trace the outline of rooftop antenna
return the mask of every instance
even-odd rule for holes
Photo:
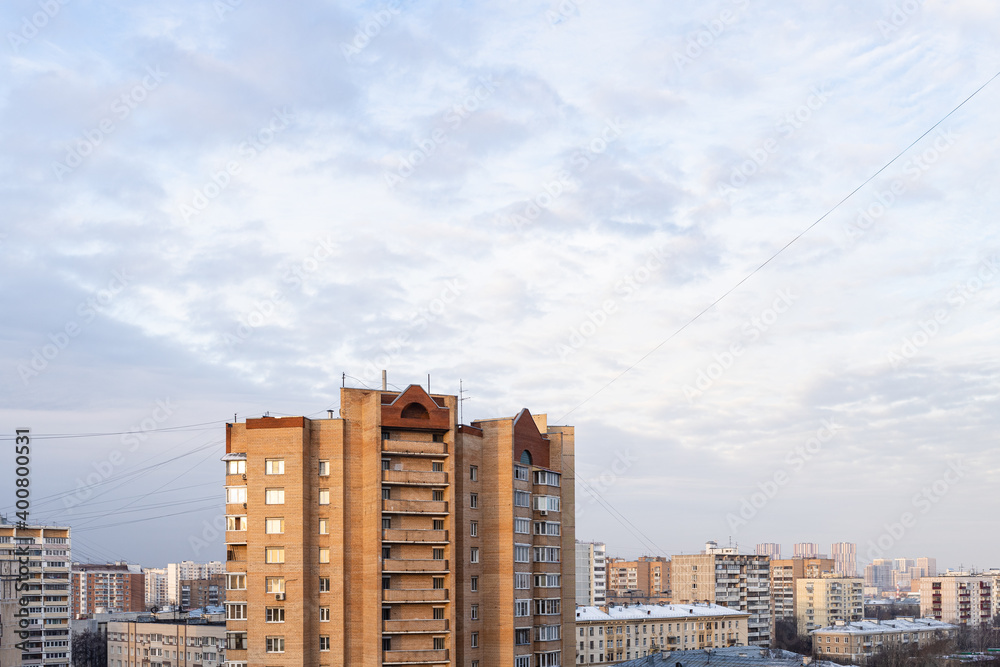
[[[430,394],[431,392],[431,376],[429,372],[427,375],[427,393]]]
[[[345,388],[346,384],[346,372],[342,372],[342,388]]]
[[[460,378],[460,387],[458,403],[459,403],[459,424],[463,424],[463,403],[471,397],[464,396],[465,391],[463,387],[463,382]]]

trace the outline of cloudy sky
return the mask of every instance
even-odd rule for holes
[[[611,554],[692,553],[709,538],[751,549],[756,543],[857,542],[860,558],[936,555],[940,567],[1000,566],[997,347],[1000,309],[996,111],[1000,101],[1000,6],[987,0],[771,3],[749,0],[601,3],[577,0],[506,3],[273,3],[227,0],[170,3],[15,0],[0,8],[0,110],[2,438],[25,426],[35,434],[32,520],[73,525],[76,560],[126,559],[148,565],[225,557],[214,521],[221,509],[224,421],[265,413],[323,416],[336,406],[344,372],[350,386],[375,386],[384,367],[395,387],[430,380],[438,393],[468,389],[464,420],[513,414],[523,406],[577,427],[578,537],[606,541]],[[13,452],[0,466],[0,512],[14,511]]]

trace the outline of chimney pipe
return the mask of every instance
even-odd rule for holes
[[[383,391],[387,390],[387,372],[386,370],[382,370],[382,389]]]

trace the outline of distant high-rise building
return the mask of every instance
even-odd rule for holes
[[[840,575],[848,577],[857,577],[857,547],[855,543],[839,542],[831,545],[831,556],[835,561],[835,572]]]
[[[864,620],[864,599],[863,590],[864,584],[862,578],[832,577],[798,579],[796,583],[796,620],[799,635],[808,635],[811,631],[831,625],[838,621],[849,622]]]
[[[575,594],[574,427],[549,425],[546,416],[522,410],[515,416],[458,424],[458,396],[430,394],[416,384],[400,391],[341,388],[339,418],[267,417],[226,425],[227,663],[230,667],[341,664],[353,667],[376,667],[384,664],[529,666],[573,664],[576,646],[574,627]]]
[[[171,605],[180,605],[180,581],[187,579],[207,579],[213,575],[225,574],[225,565],[219,561],[212,561],[205,563],[198,563],[191,561],[183,561],[179,563],[171,563],[167,565],[167,603]]]
[[[145,579],[140,566],[119,562],[112,564],[73,564],[71,576],[71,610],[73,619],[86,618],[96,613],[141,612],[146,611],[145,592]]]
[[[795,543],[793,549],[793,558],[815,558],[819,557],[818,544],[814,543]]]
[[[769,646],[771,631],[769,557],[760,555],[738,554],[734,547],[720,547],[714,542],[708,542],[704,554],[674,555],[671,560],[671,588],[673,601],[682,604],[693,604],[699,602],[714,603],[749,613],[747,643],[751,645]]]
[[[145,579],[145,599],[147,608],[157,607],[161,608],[169,604],[169,592],[167,568],[144,568],[143,572]]]
[[[605,561],[606,544],[598,542],[584,542],[576,541],[576,605],[581,606],[604,606],[606,599],[606,565]]]
[[[3,634],[0,638],[0,658],[5,660],[4,665],[22,665],[34,667],[69,667],[71,663],[70,612],[70,585],[71,543],[69,527],[38,526],[17,526],[0,517],[0,608],[7,612],[1,619]],[[27,609],[27,617],[15,619],[13,625],[9,621],[14,607],[18,610]],[[22,564],[29,570],[26,581],[18,581]],[[23,631],[30,633],[26,640],[21,640],[18,634]],[[22,641],[26,642],[27,651],[17,647]],[[30,606],[20,607],[21,599],[27,601]],[[18,587],[27,585],[27,592]],[[6,661],[11,657],[15,658],[13,662]]]
[[[875,559],[865,568],[864,577],[866,586],[874,587],[881,591],[889,590],[893,587],[892,576],[892,565],[890,560],[886,559]]]
[[[781,559],[781,545],[777,543],[762,543],[756,545],[756,554],[767,556],[771,559]]]
[[[791,559],[771,559],[770,564],[770,596],[772,623],[783,621],[796,622],[796,584],[799,579],[806,578],[816,579],[833,572],[835,565],[834,559],[820,558],[812,559],[795,558]]]
[[[916,559],[915,567],[920,568],[922,572],[921,577],[932,577],[937,576],[936,558],[921,557]]]
[[[608,580],[607,597],[608,604],[656,603],[665,600],[665,592],[669,587],[670,562],[664,557],[643,556],[634,561],[612,558],[606,559]]]
[[[203,609],[207,607],[218,607],[223,605],[225,601],[225,574],[217,574],[205,579],[193,579],[181,580],[180,585],[181,590],[179,606],[181,610]]]
[[[909,568],[915,565],[915,561],[913,559],[903,558],[897,558],[892,560],[893,566],[893,570],[900,572],[908,573]]]

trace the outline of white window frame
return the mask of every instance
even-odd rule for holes
[[[279,517],[271,517],[269,518],[265,518],[265,534],[284,534],[284,519]],[[277,527],[277,531],[273,529]]]
[[[319,460],[318,463],[318,476],[330,476],[330,460]]]
[[[319,505],[330,505],[330,489],[319,489]]]
[[[285,561],[285,548],[282,546],[270,546],[265,548],[265,563],[270,564],[283,564]]]
[[[284,458],[279,458],[277,459],[265,459],[265,475],[284,475]]]
[[[245,486],[232,486],[226,487],[226,500],[227,504],[243,504],[247,502],[247,487]]]
[[[270,505],[283,505],[285,502],[285,492],[283,487],[281,488],[269,488],[265,489],[265,504]]]
[[[514,533],[521,534],[530,534],[531,526],[531,519],[524,517],[514,517]]]

